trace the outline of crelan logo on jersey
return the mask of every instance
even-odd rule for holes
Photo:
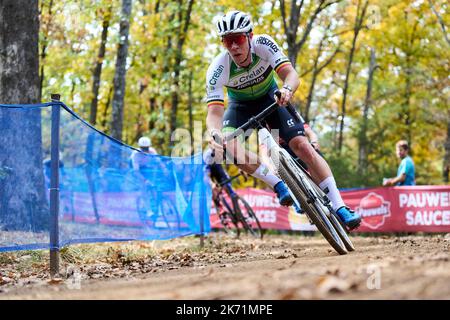
[[[222,65],[220,65],[213,73],[212,77],[209,82],[211,84],[209,85],[215,86],[219,77],[223,71],[224,70],[224,66]]]
[[[252,71],[246,75],[241,76],[239,79],[239,81],[241,84],[247,81],[250,81],[256,77],[260,75],[264,72],[264,66],[262,66],[257,69]]]
[[[377,229],[385,223],[386,218],[390,217],[390,207],[391,205],[389,201],[385,201],[383,197],[373,192],[371,192],[360,201],[360,205],[355,210],[362,218],[362,224],[372,229]]]

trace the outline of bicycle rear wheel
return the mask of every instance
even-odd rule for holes
[[[346,247],[338,233],[328,217],[327,212],[328,208],[324,206],[318,201],[318,197],[313,187],[308,188],[306,185],[314,182],[310,181],[303,183],[300,177],[299,169],[292,158],[287,158],[284,153],[280,152],[279,156],[280,158],[278,172],[281,178],[288,186],[297,200],[299,201],[301,206],[317,228],[333,248],[341,255],[348,253]]]
[[[224,212],[226,212],[226,216],[224,218],[226,219],[222,224],[225,222],[227,225],[229,233],[235,233],[236,237],[240,237],[240,232],[238,224],[238,219],[232,208],[232,207],[222,194],[220,197],[220,201],[224,209]]]
[[[136,209],[139,217],[143,225],[148,225],[149,210],[148,205],[146,200],[147,199],[142,196],[139,196],[136,200]]]
[[[255,213],[251,207],[246,200],[238,195],[236,195],[236,200],[238,207],[240,219],[243,226],[245,230],[255,237],[262,239],[264,233],[260,223]]]

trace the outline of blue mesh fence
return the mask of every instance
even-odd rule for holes
[[[211,199],[211,191],[201,154],[183,158],[176,158],[145,154],[106,135],[92,127],[62,103],[56,102],[36,105],[0,105],[0,251],[46,248],[50,248],[50,191],[51,163],[50,157],[51,143],[51,108],[56,105],[62,110],[60,115],[59,216],[59,247],[72,243],[164,239],[210,232],[209,215]]]

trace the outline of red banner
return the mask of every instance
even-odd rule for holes
[[[378,188],[367,189],[351,191],[345,191],[341,193],[346,204],[361,215],[363,219],[362,224],[358,231],[367,232],[440,232],[450,232],[450,186],[416,186],[412,187],[400,187]]]
[[[450,232],[450,186],[415,186],[413,187],[396,187],[363,189],[342,191],[341,194],[346,204],[361,215],[363,220],[358,232]],[[254,210],[264,229],[289,230],[300,230],[305,231],[316,230],[308,221],[307,217],[303,214],[297,214],[292,207],[288,208],[280,206],[275,194],[271,191],[248,188],[237,191],[249,204]],[[220,222],[212,205],[211,216],[211,228],[221,228]]]

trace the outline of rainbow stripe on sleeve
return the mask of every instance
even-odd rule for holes
[[[224,107],[224,100],[210,100],[212,101],[208,101],[207,104],[208,108],[212,106],[220,106]]]
[[[279,65],[275,67],[275,70],[277,74],[281,71],[280,70],[287,66],[291,65],[290,61],[286,61],[279,64]]]

